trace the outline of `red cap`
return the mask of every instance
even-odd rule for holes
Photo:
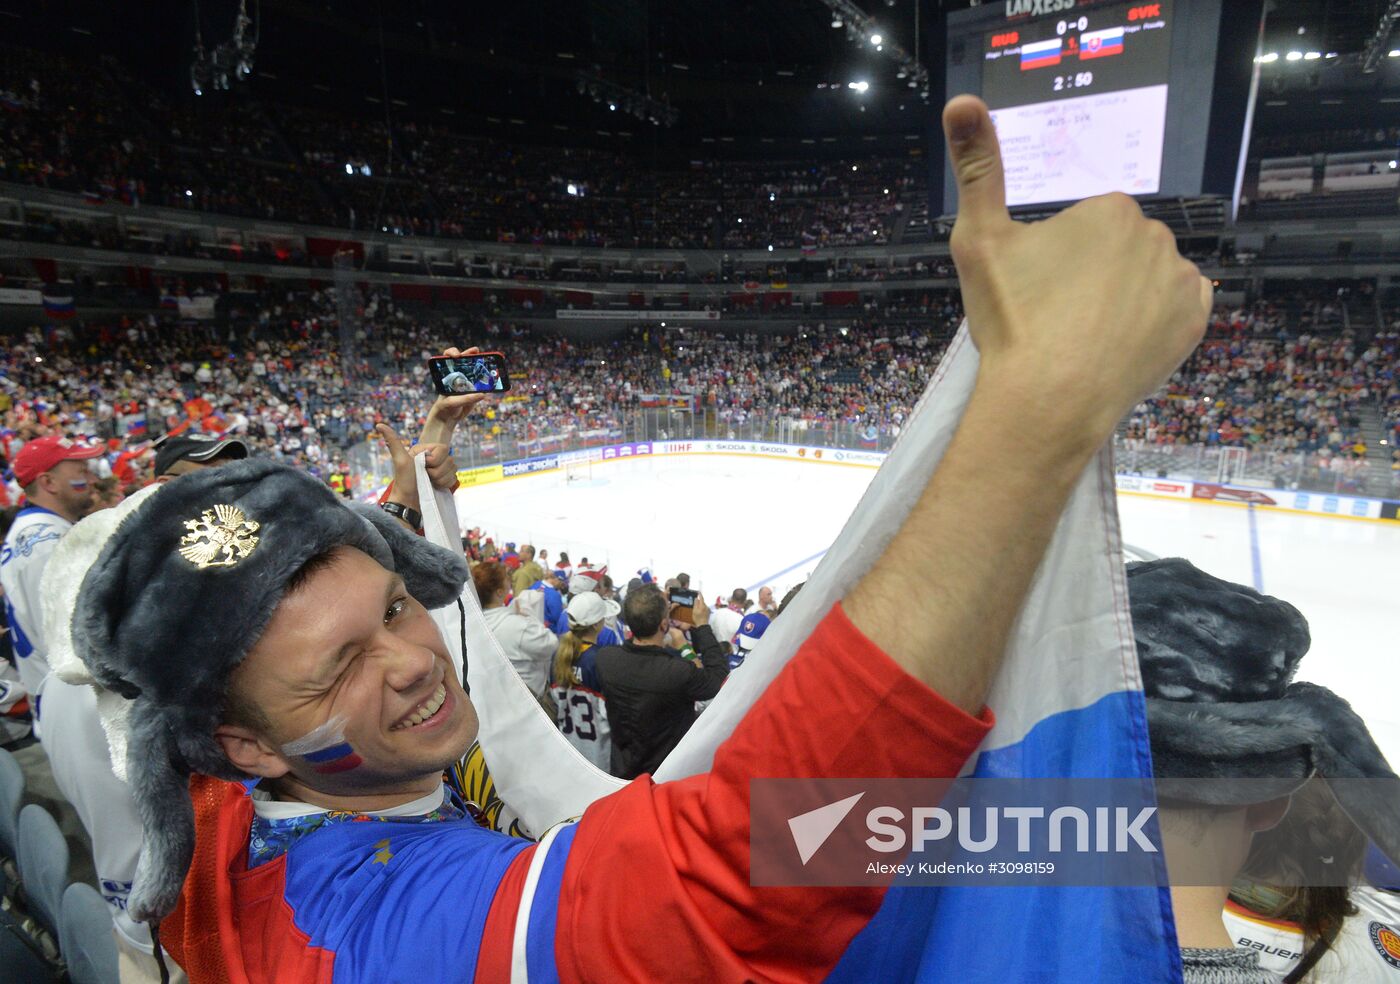
[[[52,469],[65,460],[84,460],[103,456],[104,447],[54,436],[49,436],[32,440],[24,444],[14,459],[12,466],[16,481],[21,487],[29,485],[40,475]]]

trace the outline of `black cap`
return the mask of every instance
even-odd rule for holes
[[[234,460],[249,458],[249,447],[239,438],[222,438],[210,435],[192,434],[183,434],[167,438],[157,445],[154,467],[154,476],[159,477],[180,461],[190,461],[202,463],[221,457]]]

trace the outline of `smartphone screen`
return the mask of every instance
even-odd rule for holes
[[[677,621],[688,622],[693,622],[694,616],[694,605],[698,596],[698,592],[682,589],[672,589],[668,594],[668,598],[671,603],[680,606],[672,612],[671,618]]]
[[[445,356],[429,358],[428,363],[434,388],[439,394],[449,396],[476,393],[499,393],[510,390],[509,375],[504,355],[496,352],[454,357]]]

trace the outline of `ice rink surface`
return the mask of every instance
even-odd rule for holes
[[[779,595],[808,576],[841,529],[875,473],[874,469],[723,455],[646,458],[595,464],[583,479],[568,483],[558,471],[458,491],[457,501],[464,528],[479,526],[497,541],[531,542],[550,551],[551,563],[562,548],[576,562],[607,563],[619,586],[647,566],[661,578],[688,571],[710,601],[736,587],[772,586]],[[1256,510],[1252,517],[1245,507],[1122,495],[1118,499],[1124,542],[1160,556],[1183,556],[1216,576],[1252,585],[1257,574],[1264,591],[1296,605],[1311,623],[1312,644],[1299,676],[1331,688],[1348,700],[1367,723],[1390,762],[1400,767],[1400,692],[1395,675],[1400,619],[1400,524]]]

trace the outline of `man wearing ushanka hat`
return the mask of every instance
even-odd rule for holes
[[[961,207],[954,247],[979,368],[956,433],[927,485],[906,490],[911,509],[867,573],[834,605],[713,756],[710,771],[659,785],[645,774],[531,844],[481,827],[442,775],[471,745],[478,719],[429,610],[455,602],[468,572],[459,554],[432,546],[378,510],[355,510],[311,477],[254,459],[176,478],[124,515],[86,573],[72,618],[73,643],[98,684],[128,706],[126,766],[146,838],[130,904],[136,918],[160,922],[162,938],[194,981],[315,982],[566,980],[806,980],[824,977],[882,903],[881,887],[760,887],[750,884],[750,781],[757,776],[955,777],[992,726],[985,702],[1015,619],[1070,495],[1123,414],[1170,375],[1202,337],[1212,290],[1166,232],[1120,196],[1087,201],[1041,224],[1014,223],[1005,210],[998,142],[985,105],[961,96],[944,111]],[[1112,293],[1141,301],[1132,319],[1102,299]],[[906,573],[932,555],[941,562],[911,582]],[[1038,420],[1036,440],[1026,441],[1024,420]]]

